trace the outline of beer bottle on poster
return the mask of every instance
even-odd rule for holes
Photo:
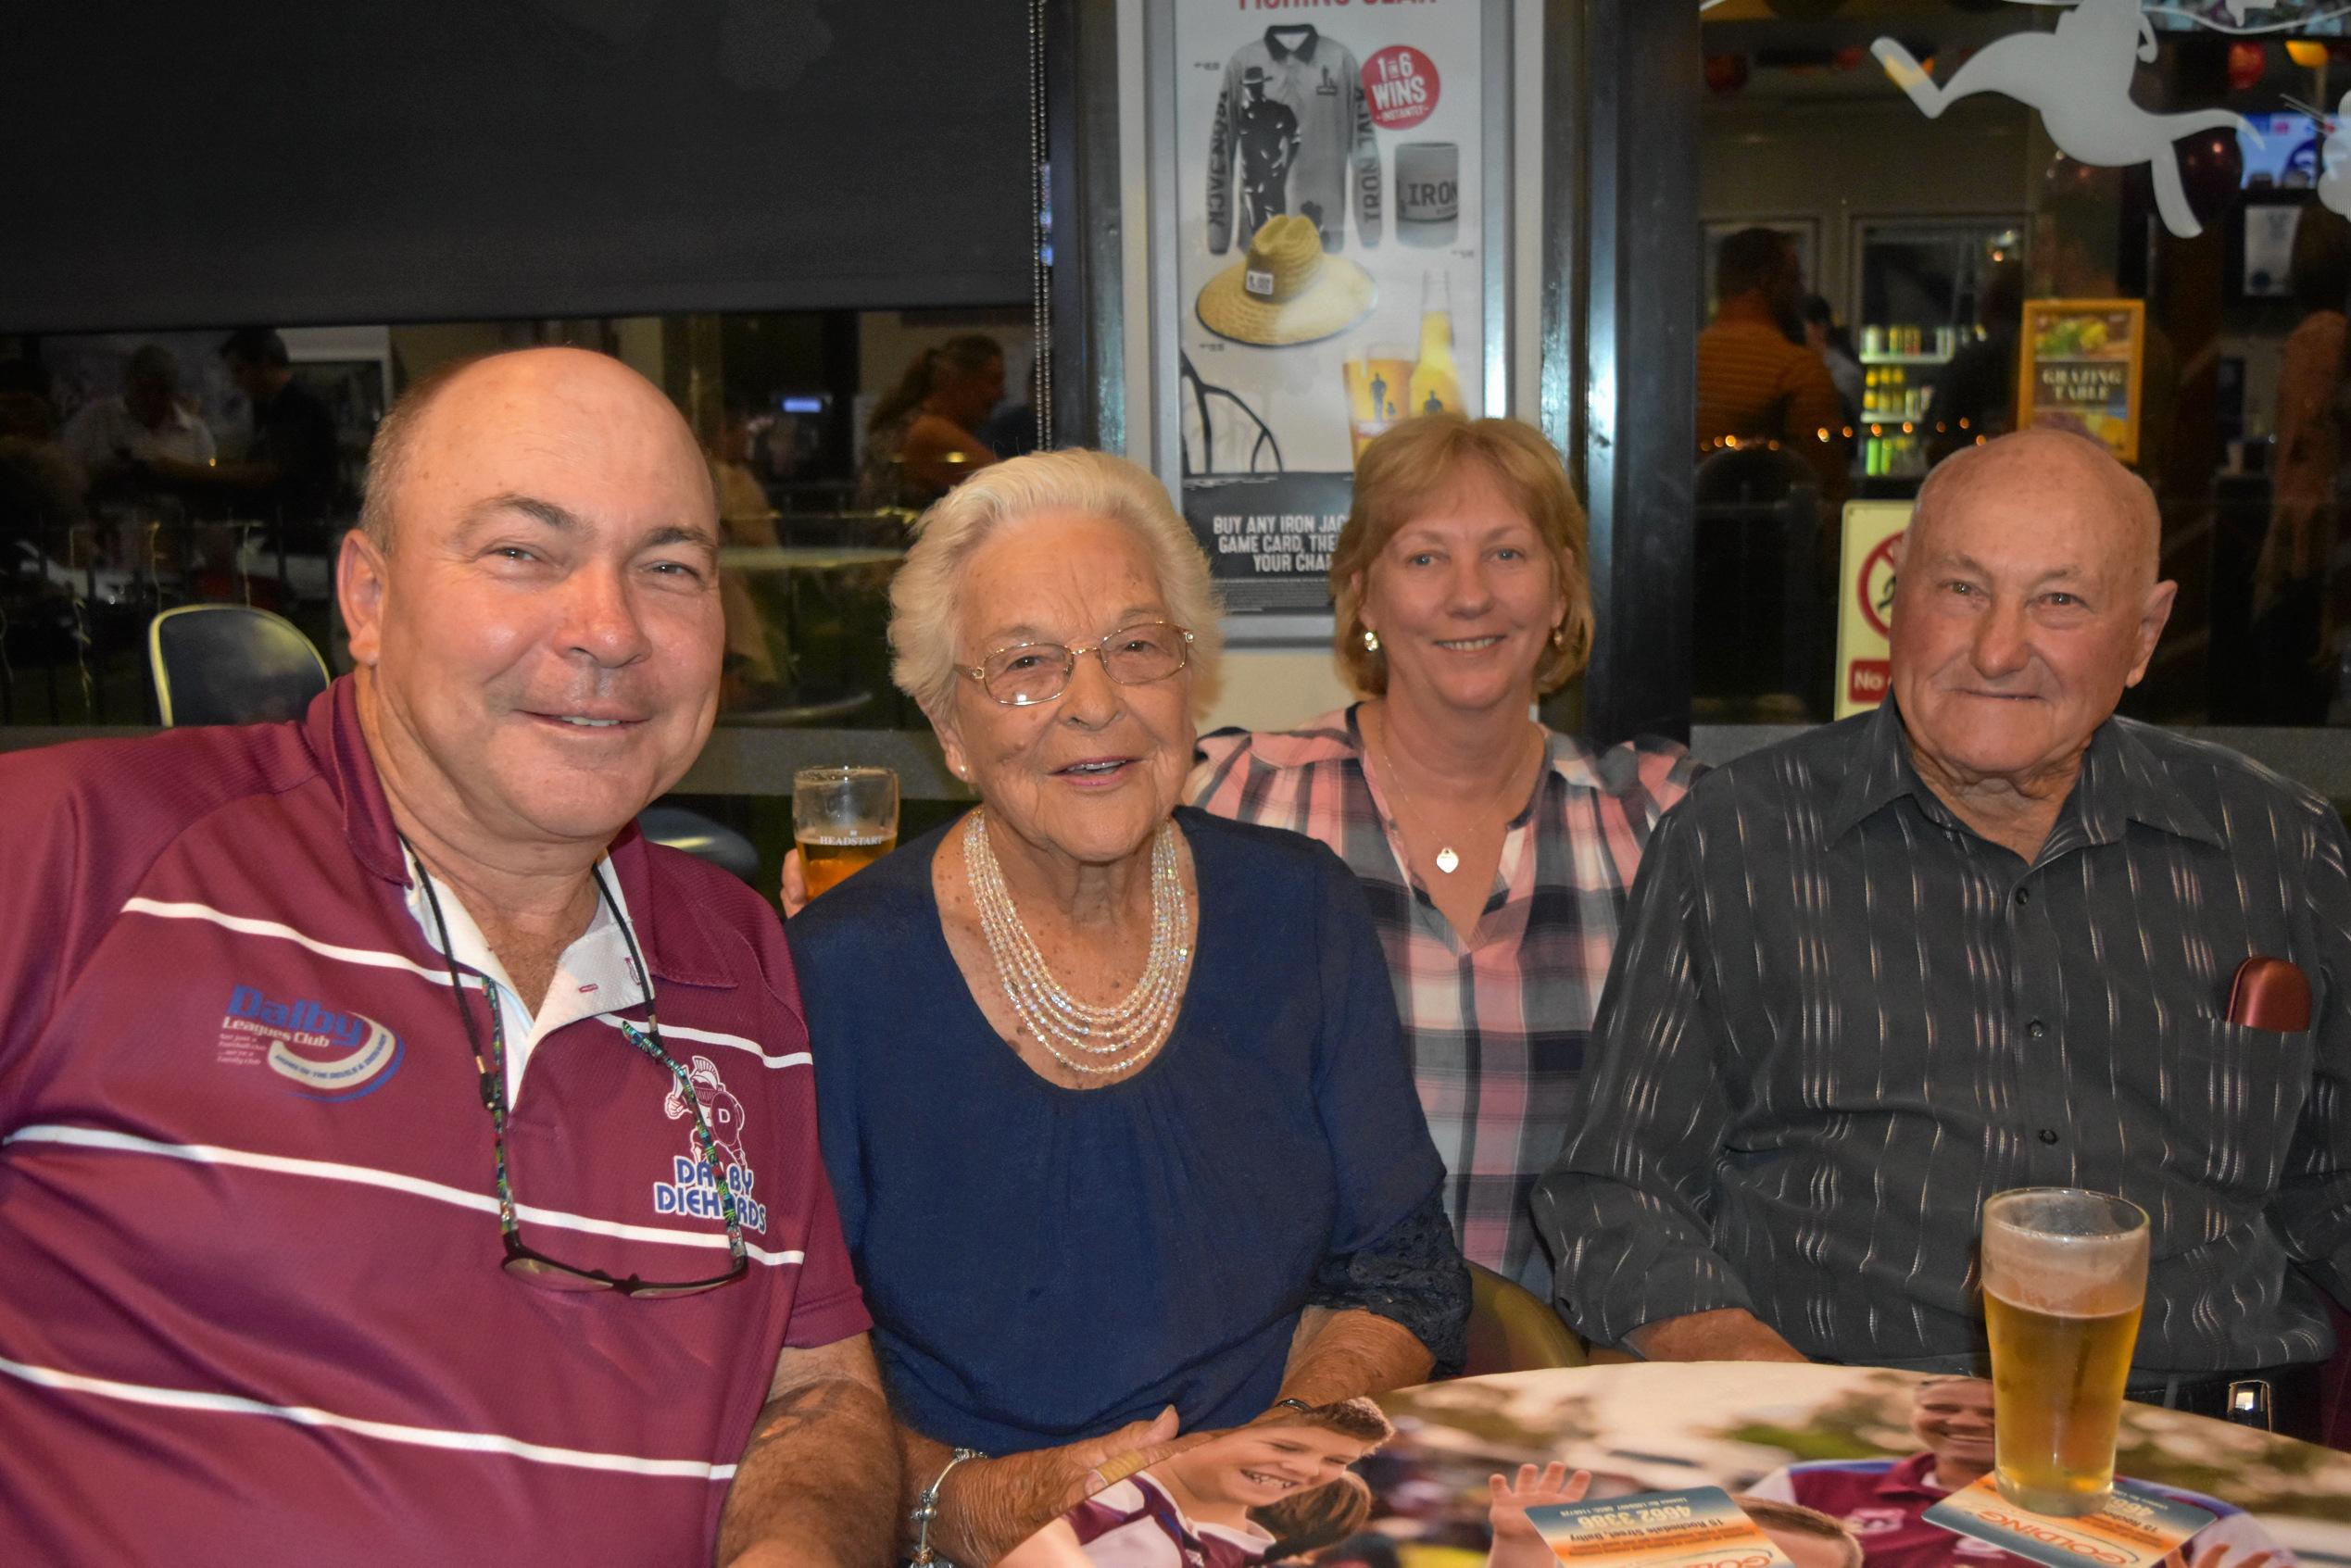
[[[1430,271],[1424,276],[1419,359],[1412,373],[1409,385],[1411,406],[1405,412],[1410,416],[1446,411],[1464,411],[1454,355],[1448,275]]]

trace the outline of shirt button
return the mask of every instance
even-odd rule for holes
[[[2037,1018],[2027,1022],[2026,1032],[2029,1037],[2035,1040],[2044,1037],[2047,1032],[2044,1022]]]
[[[2030,903],[2030,889],[2025,887],[2019,887],[2015,891],[2014,901],[2018,906],[2024,906]]]
[[[2046,1145],[2056,1145],[2059,1140],[2059,1134],[2053,1129],[2044,1129],[2040,1130],[2038,1136],[2040,1141]]]

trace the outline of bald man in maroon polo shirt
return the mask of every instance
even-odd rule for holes
[[[58,746],[0,759],[0,876],[15,912],[0,930],[0,1562],[882,1562],[895,1537],[896,1451],[815,1136],[808,1042],[780,925],[754,893],[707,865],[645,843],[633,818],[683,775],[711,726],[722,652],[715,503],[697,445],[660,392],[611,358],[547,348],[479,360],[414,390],[378,434],[364,525],[344,546],[339,589],[356,665],[298,722]]]

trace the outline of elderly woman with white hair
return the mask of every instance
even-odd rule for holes
[[[991,1562],[1093,1489],[1162,1455],[1181,1432],[1248,1423],[1279,1404],[1318,1405],[1420,1380],[1460,1361],[1470,1286],[1440,1203],[1441,1170],[1419,1108],[1381,953],[1353,876],[1313,840],[1178,809],[1201,707],[1215,673],[1217,613],[1203,557],[1155,480],[1131,463],[1094,452],[1020,458],[976,475],[934,507],[893,588],[894,676],[933,722],[950,769],[980,796],[980,808],[848,880],[810,905],[788,926],[815,1051],[824,1152],[907,1455],[909,1539],[971,1565]]]

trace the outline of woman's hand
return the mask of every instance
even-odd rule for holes
[[[962,1464],[949,1476],[933,1540],[956,1562],[990,1565],[1094,1493],[1208,1438],[1208,1433],[1179,1437],[1177,1415],[1172,1405],[1152,1421],[1134,1423],[1105,1436],[1068,1445]]]
[[[1582,1500],[1590,1486],[1591,1473],[1578,1470],[1570,1475],[1564,1462],[1554,1461],[1540,1469],[1532,1463],[1521,1464],[1514,1483],[1500,1474],[1489,1476],[1491,1498],[1489,1518],[1494,1535],[1487,1568],[1556,1568],[1557,1558],[1527,1515],[1528,1508],[1569,1504]]]
[[[787,852],[783,864],[779,898],[785,916],[788,919],[805,909],[810,900],[800,854],[797,847]]]

